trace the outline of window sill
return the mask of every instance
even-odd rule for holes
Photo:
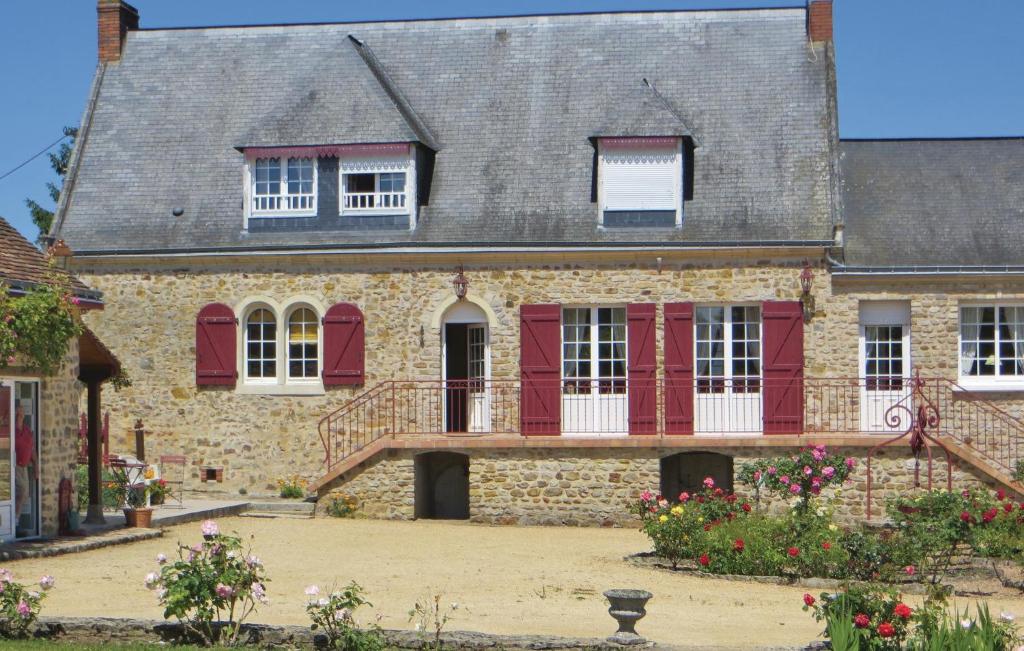
[[[958,386],[953,388],[954,393],[971,393],[975,392],[984,393],[1009,392],[1024,392],[1024,380],[1011,382],[971,382],[961,379]]]
[[[300,212],[281,212],[259,213],[254,212],[249,215],[249,219],[280,219],[317,217],[317,211],[302,211]]]
[[[290,396],[321,396],[326,394],[323,384],[319,383],[299,384],[240,384],[236,389],[236,394],[249,395]]]

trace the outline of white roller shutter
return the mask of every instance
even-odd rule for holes
[[[615,150],[602,153],[603,209],[612,211],[661,210],[678,210],[680,204],[681,172],[679,150]]]

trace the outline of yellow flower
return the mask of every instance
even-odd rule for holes
[[[659,521],[663,523],[668,521],[668,516],[666,515],[662,515],[659,517]]]
[[[672,514],[677,516],[682,515],[683,511],[682,507],[677,505],[670,510]]]
[[[833,524],[829,524],[828,527],[829,530],[834,532],[835,531],[839,528],[833,522]]]
[[[147,467],[144,474],[145,479],[153,479],[155,476],[155,470],[151,467]]]
[[[704,520],[705,519],[701,516],[697,518],[698,523],[702,523]]]

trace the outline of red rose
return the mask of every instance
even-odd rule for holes
[[[742,510],[749,513],[751,511],[751,507],[749,503],[743,503],[742,506]],[[1024,504],[1022,504],[1022,508],[1024,508]]]
[[[901,602],[896,605],[893,612],[898,617],[905,620],[910,618],[912,613],[912,609],[908,606]]]
[[[806,592],[803,597],[804,602],[807,607],[812,606],[815,602],[815,598]]]
[[[712,527],[712,524],[710,523],[705,525],[704,526],[704,531],[710,531]]]
[[[892,637],[895,633],[894,627],[888,622],[882,622],[878,627],[878,633],[881,637],[886,638]]]
[[[702,495],[698,495],[696,499],[699,504],[703,504],[704,502],[705,501],[703,496]]]
[[[1003,507],[1005,513],[1011,513],[1013,510],[1013,504],[1010,502],[1006,502]]]
[[[722,496],[724,492],[721,488],[715,488],[713,492],[714,496]]]
[[[734,542],[734,550],[738,552],[742,552],[744,550],[745,546],[743,539],[736,539]]]
[[[730,503],[731,504],[735,502],[737,498],[735,494],[730,494],[725,498],[726,502]]]
[[[854,623],[856,627],[861,628],[867,628],[870,624],[870,620],[866,614],[861,613],[854,616]]]
[[[706,554],[702,554],[699,558],[699,562],[702,566],[706,566],[709,564],[710,560],[708,555]]]
[[[1005,500],[1006,496],[1005,490],[1001,489],[999,489],[996,494],[997,500],[1001,501]]]
[[[971,516],[967,511],[963,511],[960,515],[960,518],[963,522],[968,523],[971,521]]]
[[[983,522],[987,523],[992,521],[996,517],[997,513],[997,509],[992,508],[984,512],[983,517]]]
[[[822,543],[822,548],[827,551],[831,549],[831,544],[827,541]]]
[[[798,556],[799,554],[799,549],[795,547],[790,547],[788,550],[788,554],[789,556],[794,558]]]

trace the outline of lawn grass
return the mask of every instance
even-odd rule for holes
[[[152,651],[172,649],[176,651],[199,651],[201,647],[193,646],[175,646],[151,644],[141,644],[137,643],[120,645],[110,644],[87,644],[41,640],[14,641],[10,640],[0,640],[0,650],[25,651],[73,649],[77,651],[104,651],[108,649],[116,649],[120,651]]]

